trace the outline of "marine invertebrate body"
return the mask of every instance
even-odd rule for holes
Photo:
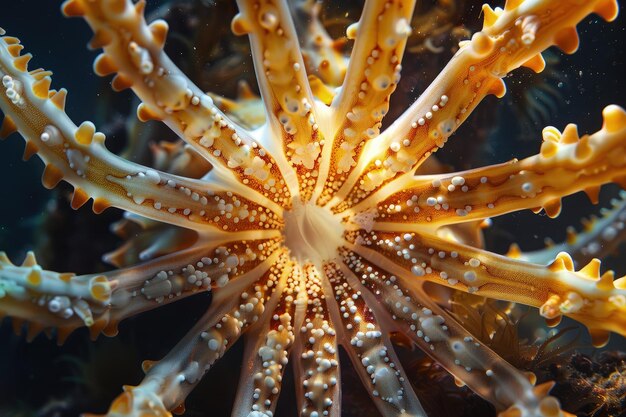
[[[51,188],[63,179],[74,187],[72,207],[80,207],[92,198],[96,214],[112,205],[130,212],[147,233],[137,240],[155,239],[154,245],[138,254],[139,263],[106,273],[76,276],[42,269],[31,254],[20,266],[0,257],[0,313],[29,323],[30,334],[53,328],[61,340],[79,326],[114,336],[119,320],[208,290],[214,293],[211,307],[163,360],[143,363],[146,376],[139,386],[127,387],[111,406],[108,416],[168,416],[181,409],[185,398],[216,361],[242,336],[246,342],[243,371],[233,415],[254,417],[273,416],[287,365],[294,366],[299,413],[307,417],[336,416],[341,414],[339,347],[343,348],[381,414],[388,416],[425,416],[391,344],[388,333],[399,331],[462,382],[495,405],[503,416],[567,416],[550,392],[551,383],[539,385],[499,357],[450,316],[427,290],[426,283],[534,306],[552,323],[565,314],[587,325],[597,345],[605,343],[610,332],[626,335],[626,280],[600,273],[597,259],[576,270],[569,255],[560,252],[547,266],[504,257],[472,245],[478,222],[524,208],[558,215],[562,197],[582,190],[593,195],[602,184],[626,180],[626,111],[614,105],[604,108],[602,129],[580,137],[575,126],[544,129],[540,153],[529,158],[463,172],[424,175],[424,162],[445,143],[486,95],[505,95],[504,76],[522,65],[541,72],[544,62],[540,52],[553,45],[572,53],[579,45],[575,25],[592,12],[610,21],[618,14],[615,0],[576,1],[509,0],[503,9],[483,6],[484,27],[467,40],[422,96],[383,132],[379,131],[401,71],[402,57],[410,31],[414,2],[367,0],[360,20],[347,29],[354,44],[345,72],[322,71],[310,80],[285,0],[240,0],[232,27],[235,33],[249,36],[266,122],[256,130],[246,130],[218,109],[209,95],[200,90],[162,53],[168,25],[159,20],[147,24],[143,16],[144,3],[127,0],[68,0],[62,5],[65,15],[84,18],[95,32],[89,46],[103,49],[93,67],[102,76],[115,74],[111,85],[117,90],[132,88],[142,102],[137,111],[140,120],[162,120],[213,167],[202,179],[190,178],[178,162],[177,175],[126,161],[105,149],[105,136],[89,121],[76,126],[64,112],[66,90],[52,91],[49,71],[27,69],[29,58],[16,37],[0,37],[0,107],[5,115],[2,136],[18,131],[26,140],[26,157],[36,154],[46,163],[42,183]],[[158,222],[188,230],[174,239],[164,235],[172,230]],[[331,89],[323,83],[341,78],[341,88]],[[120,255],[111,259],[123,265]]]

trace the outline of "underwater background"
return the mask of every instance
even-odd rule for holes
[[[578,53],[568,56],[552,48],[547,55],[547,71],[537,76],[524,68],[506,79],[508,94],[501,100],[489,96],[438,155],[443,162],[459,170],[531,155],[539,150],[542,128],[550,124],[560,129],[570,122],[576,123],[581,133],[594,132],[601,125],[600,109],[613,102],[626,108],[626,16],[622,5],[617,21],[609,25],[592,15],[579,26],[581,44]],[[186,332],[212,301],[206,293],[121,322],[119,336],[113,339],[102,336],[92,343],[85,329],[77,330],[61,348],[42,334],[29,343],[15,332],[8,318],[0,324],[0,417],[70,417],[85,412],[104,412],[123,384],[136,384],[142,379],[141,360],[161,358]],[[111,208],[96,217],[88,204],[75,212],[69,206],[70,186],[62,186],[50,191],[41,186],[42,163],[36,158],[21,162],[24,142],[16,134],[0,144],[0,177],[4,180],[0,196],[0,246],[13,260],[20,260],[32,249],[45,269],[83,273],[102,271],[111,268],[100,257],[122,243],[109,226],[121,217],[121,211]],[[19,39],[34,56],[31,67],[41,66],[54,72],[53,87],[69,89],[66,111],[74,121],[91,120],[107,135],[107,147],[116,152],[127,152],[135,161],[149,162],[149,142],[175,139],[174,134],[156,124],[136,130],[131,123],[137,103],[131,92],[113,93],[107,80],[94,75],[91,64],[97,53],[85,47],[92,34],[82,19],[65,19],[59,11],[60,1],[3,1],[0,10],[0,26]],[[148,16],[168,19],[171,31],[165,51],[204,90],[235,98],[238,80],[245,79],[254,86],[254,74],[245,38],[231,36],[229,23],[236,10],[234,2],[215,0],[148,1]],[[556,393],[565,410],[575,410],[581,416],[626,416],[626,341],[615,334],[607,347],[593,350],[583,327],[565,318],[559,328],[576,327],[554,343],[569,348],[532,370],[547,379],[557,379]],[[546,237],[562,242],[568,225],[581,229],[580,219],[595,214],[618,194],[618,186],[603,187],[599,205],[593,206],[583,193],[564,199],[562,215],[556,219],[526,211],[497,218],[485,232],[487,248],[503,254],[514,241],[525,251],[542,248]],[[403,63],[403,77],[391,103],[389,121],[410,105],[451,57],[458,36],[478,29],[481,2],[458,0],[455,16],[449,16],[449,27],[435,39],[442,51],[435,53],[416,44]],[[437,387],[420,372],[420,354],[399,344],[398,351],[430,416],[494,416],[493,407],[466,389],[456,388],[449,376],[433,373]],[[243,345],[239,342],[188,397],[186,417],[207,415],[200,410],[211,410],[210,416],[228,416],[235,396]],[[344,416],[378,416],[354,373],[342,366],[343,384],[353,387],[343,393]],[[358,18],[363,3],[357,1],[325,1],[324,11],[330,28],[339,32]],[[546,335],[546,328],[536,311],[524,309],[525,319],[516,327],[521,343],[529,344]],[[603,260],[603,269],[614,269],[618,277],[626,274],[625,244]],[[297,416],[293,395],[283,394],[275,416]],[[146,148],[127,149],[129,135],[142,135]],[[291,386],[292,376],[288,370],[284,386]],[[424,11],[437,1],[424,1]]]

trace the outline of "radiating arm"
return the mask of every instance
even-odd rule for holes
[[[381,316],[387,317],[386,313],[382,315],[377,303],[373,303],[364,295],[365,289],[361,287],[358,279],[351,271],[343,269],[336,263],[324,264],[324,274],[330,284],[336,303],[327,303],[334,321],[343,325],[339,327],[340,340],[365,388],[382,415],[386,417],[408,416],[415,417],[425,417],[426,415],[395,353],[388,334],[382,331]],[[391,329],[385,326],[386,331]]]
[[[341,211],[359,202],[377,190],[384,184],[405,173],[411,173],[430,155],[442,147],[459,126],[486,95],[491,94],[501,97],[506,92],[502,77],[521,66],[526,66],[537,71],[542,71],[544,63],[540,53],[554,44],[570,54],[577,49],[578,41],[575,25],[591,13],[596,12],[607,20],[613,20],[617,15],[617,4],[616,0],[570,1],[528,1],[508,0],[504,9],[491,10],[488,6],[483,7],[484,21],[483,30],[474,34],[471,41],[466,42],[430,86],[410,108],[377,138],[368,143],[360,160],[342,189],[331,203],[336,211]]]
[[[352,209],[357,213],[371,206],[376,206],[376,228],[384,230],[388,227],[395,231],[414,230],[417,225],[434,227],[488,218],[523,209],[544,210],[551,217],[557,216],[561,208],[561,197],[581,191],[585,191],[594,197],[604,183],[616,182],[626,186],[626,113],[622,108],[613,105],[605,108],[603,112],[604,123],[601,130],[591,135],[580,138],[575,125],[569,124],[562,133],[550,126],[543,131],[543,142],[540,153],[522,160],[460,172],[441,175],[406,177],[391,183]],[[401,190],[390,195],[396,188]]]
[[[273,148],[286,155],[288,161],[298,175],[300,196],[305,202],[309,199],[312,191],[311,174],[320,169],[320,156],[324,142],[323,135],[319,128],[316,106],[310,89],[297,35],[285,0],[265,0],[259,1],[239,0],[238,4],[240,12],[233,21],[233,29],[236,34],[249,34],[253,58],[260,90],[267,112],[272,141],[278,141]]]
[[[275,253],[264,262],[227,287],[216,291],[210,308],[180,342],[159,362],[145,361],[143,365],[146,375],[142,382],[136,387],[125,386],[123,393],[112,403],[107,414],[108,417],[143,417],[148,416],[171,417],[171,410],[184,408],[183,403],[186,397],[218,359],[236,342],[243,332],[262,317],[273,296],[280,294],[279,281],[282,269],[288,261],[283,254]]]
[[[145,0],[134,5],[130,0],[110,2],[106,1],[67,0],[62,7],[66,16],[83,16],[94,31],[94,37],[89,45],[94,48],[103,48],[104,52],[95,60],[94,69],[101,76],[117,73],[112,83],[114,89],[131,88],[143,102],[138,109],[138,117],[143,120],[155,119],[164,121],[170,128],[191,145],[215,167],[213,175],[225,181],[238,192],[249,187],[278,204],[286,206],[290,204],[291,194],[276,161],[263,146],[219,111],[210,97],[193,84],[169,59],[162,50],[169,26],[161,19],[147,25],[144,18]]]
[[[339,417],[341,413],[341,378],[336,324],[332,320],[329,314],[327,298],[330,293],[329,288],[324,288],[324,281],[320,271],[313,265],[309,264],[302,267],[302,278],[307,296],[307,305],[298,312],[297,321],[303,323],[299,329],[296,343],[293,354],[294,360],[294,371],[298,412],[301,417],[327,416],[332,417]]]
[[[459,380],[468,385],[469,388],[493,404],[499,411],[506,410],[499,416],[504,417],[524,415],[539,417],[574,417],[571,414],[561,411],[558,401],[547,394],[553,384],[547,383],[535,387],[524,375],[472,336],[425,294],[421,287],[424,282],[407,280],[401,276],[380,267],[378,260],[344,249],[342,253],[346,269],[355,275],[364,289],[363,296],[374,305],[380,305],[388,311],[393,321],[403,333]]]
[[[263,238],[260,233],[256,239],[246,241],[244,234],[236,236],[223,236],[221,240],[214,235],[201,237],[196,243],[187,249],[135,266],[102,273],[76,276],[71,273],[58,273],[42,269],[31,252],[21,266],[13,265],[3,253],[0,257],[0,313],[29,324],[29,338],[33,337],[42,330],[56,328],[60,343],[77,327],[88,326],[94,338],[102,331],[108,335],[116,334],[119,321],[140,313],[203,291],[226,286],[232,280],[256,267],[276,250],[280,240],[275,236]]]
[[[186,179],[129,162],[109,152],[104,145],[105,135],[96,131],[92,122],[83,122],[78,128],[64,112],[65,90],[49,91],[51,73],[43,70],[27,71],[26,65],[31,55],[19,55],[21,46],[16,38],[2,37],[0,41],[0,75],[2,82],[0,89],[0,108],[5,115],[2,132],[4,136],[17,130],[26,140],[25,159],[36,153],[46,164],[43,176],[44,186],[51,188],[63,179],[75,187],[71,207],[78,208],[92,198],[94,212],[100,212],[109,206],[113,206],[164,222],[192,229],[205,230],[260,229],[280,227],[280,207],[259,196],[260,203],[200,180]]]
[[[626,336],[626,277],[614,282],[612,272],[599,275],[600,261],[594,260],[578,271],[574,270],[571,258],[565,253],[560,253],[551,264],[545,266],[512,259],[479,249],[459,244],[428,234],[383,232],[375,230],[369,233],[362,231],[349,233],[349,238],[354,244],[351,249],[375,262],[381,267],[397,275],[419,281],[427,280],[442,285],[483,296],[525,304],[539,308],[542,316],[549,320],[557,320],[563,315],[573,318],[587,326],[596,345],[604,345],[611,331]]]
[[[299,267],[289,263],[275,279],[280,280],[280,294],[277,302],[268,308],[261,321],[253,326],[244,336],[245,342],[245,348],[244,357],[240,380],[236,396],[237,400],[231,415],[235,417],[246,417],[252,415],[256,411],[260,417],[273,415],[276,407],[283,383],[283,377],[287,367],[289,359],[301,322],[297,322],[297,309],[306,308],[306,296],[300,274],[295,271]],[[274,269],[280,270],[280,266]]]
[[[331,105],[333,123],[336,127],[332,144],[332,152],[329,156],[328,176],[320,178],[317,204],[325,205],[353,170],[361,156],[365,144],[379,134],[382,120],[389,108],[389,100],[400,79],[401,63],[407,39],[411,31],[410,23],[416,1],[393,1],[369,0],[365,2],[360,20],[348,28],[348,36],[356,39],[341,89]]]
[[[594,216],[582,220],[583,228],[580,232],[576,232],[573,226],[567,226],[567,238],[562,242],[557,243],[551,242],[543,249],[522,252],[517,245],[513,245],[506,256],[534,263],[545,264],[550,262],[561,252],[566,251],[572,256],[575,266],[587,265],[594,258],[604,259],[614,253],[619,246],[626,241],[626,191],[621,190],[618,198],[611,200],[611,207],[600,209],[600,216]]]

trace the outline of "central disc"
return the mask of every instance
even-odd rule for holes
[[[292,256],[302,263],[307,262],[319,264],[326,260],[335,258],[337,254],[337,249],[342,243],[343,227],[339,217],[335,215],[328,209],[309,203],[304,204],[297,199],[294,204],[292,209],[284,212],[284,220],[285,224],[283,233],[285,238],[285,244],[290,251]]]

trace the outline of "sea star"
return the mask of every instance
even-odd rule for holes
[[[104,49],[93,65],[98,75],[116,74],[111,84],[115,90],[132,88],[142,101],[137,112],[140,120],[160,119],[214,166],[201,180],[174,175],[129,162],[104,148],[105,137],[88,121],[76,126],[64,112],[66,90],[50,90],[50,71],[27,69],[30,54],[22,55],[18,38],[0,37],[0,107],[5,114],[2,136],[18,131],[26,140],[26,157],[36,154],[45,162],[43,184],[51,188],[63,179],[75,187],[71,207],[78,208],[92,198],[96,214],[110,206],[197,232],[182,250],[103,274],[74,276],[41,269],[31,253],[19,267],[0,256],[0,313],[29,322],[30,335],[53,327],[61,341],[77,327],[86,326],[95,334],[115,335],[120,319],[206,291],[214,291],[212,306],[170,353],[159,362],[144,362],[146,377],[138,387],[128,387],[111,406],[108,416],[170,416],[215,362],[243,335],[246,340],[244,367],[233,415],[254,417],[273,416],[286,365],[293,362],[300,415],[310,417],[341,415],[341,391],[338,348],[342,346],[380,412],[386,416],[425,416],[423,410],[392,347],[389,332],[400,332],[455,376],[502,411],[501,416],[567,416],[555,398],[548,395],[551,383],[538,384],[504,361],[457,323],[424,287],[426,283],[534,306],[553,324],[565,314],[587,325],[597,346],[606,342],[611,331],[626,335],[626,278],[614,280],[611,272],[599,275],[599,261],[594,259],[577,272],[568,254],[560,252],[548,266],[500,256],[468,244],[480,220],[527,208],[558,216],[561,197],[583,190],[592,195],[607,182],[626,183],[626,112],[614,104],[604,109],[602,130],[580,137],[575,126],[544,129],[540,154],[522,160],[451,174],[426,175],[418,168],[443,145],[487,94],[505,95],[504,75],[523,65],[540,72],[545,64],[540,52],[555,44],[569,54],[579,46],[575,25],[592,12],[612,21],[618,13],[616,0],[575,1],[509,0],[503,9],[483,6],[484,28],[462,43],[459,50],[421,97],[384,131],[379,132],[398,78],[415,2],[366,0],[361,20],[348,28],[348,36],[356,40],[339,89],[328,89],[323,71],[309,79],[287,3],[279,0],[241,0],[232,27],[236,34],[248,34],[267,121],[261,128],[249,131],[233,122],[167,58],[162,49],[167,36],[167,23],[158,20],[148,25],[143,18],[144,3],[127,0],[67,0],[62,7],[65,15],[83,17],[95,32],[89,46]],[[336,63],[321,59],[319,67]]]

